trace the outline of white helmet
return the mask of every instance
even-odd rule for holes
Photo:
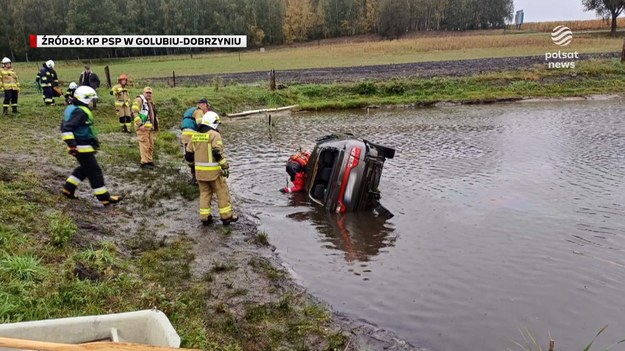
[[[206,125],[214,129],[217,129],[220,123],[220,119],[216,112],[211,111],[209,111],[204,114],[200,123]]]
[[[50,60],[47,60],[49,61],[45,61],[47,62],[45,63],[48,68],[54,69],[55,65],[54,61]]]
[[[75,82],[71,82],[69,85],[69,89],[72,89],[73,90],[77,88],[78,86]]]
[[[98,98],[96,91],[92,88],[88,86],[79,86],[74,93],[74,97],[81,102],[88,105],[91,101]]]
[[[11,62],[11,61],[8,57],[4,57],[2,60],[2,64],[12,63]]]

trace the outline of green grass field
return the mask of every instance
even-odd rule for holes
[[[546,52],[560,51],[577,51],[581,53],[618,52],[622,47],[622,39],[609,37],[606,32],[599,34],[580,34],[575,36],[573,42],[563,49],[553,44],[548,33],[519,33],[512,31],[491,30],[462,33],[439,33],[417,34],[393,41],[379,39],[364,41],[360,38],[347,38],[330,40],[318,46],[316,42],[282,47],[269,47],[264,53],[257,50],[211,53],[196,55],[163,56],[106,60],[91,60],[92,69],[104,79],[104,66],[109,64],[113,77],[123,73],[128,74],[132,81],[150,77],[169,77],[174,70],[178,76],[217,73],[225,73],[305,68],[340,67],[417,62],[519,56],[542,55]],[[77,61],[56,61],[59,77],[66,85],[77,79],[82,69],[82,63]],[[16,68],[22,80],[34,80],[38,63],[17,63]]]

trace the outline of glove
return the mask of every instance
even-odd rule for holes
[[[69,147],[68,153],[73,156],[77,156],[78,155],[78,151],[76,147],[74,145],[73,147]]]
[[[113,95],[113,91],[111,89],[110,94],[111,95]]]
[[[222,175],[224,178],[228,178],[229,176],[229,169],[222,169]]]
[[[99,141],[98,139],[94,139],[93,143],[92,141],[92,145],[95,149],[99,149],[100,145]]]
[[[286,193],[286,192],[285,188],[281,188],[278,190],[282,193]]]

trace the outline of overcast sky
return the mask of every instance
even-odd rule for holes
[[[576,20],[593,19],[597,18],[594,11],[588,12],[583,12],[582,0],[514,0],[515,11],[523,9],[524,11],[524,22],[537,22],[548,21],[571,20]]]

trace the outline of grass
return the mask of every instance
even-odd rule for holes
[[[495,30],[475,31],[455,33],[451,32],[419,32],[407,35],[403,38],[391,41],[365,35],[366,41],[355,37],[328,40],[318,47],[316,42],[269,48],[264,52],[252,50],[229,52],[223,51],[190,56],[186,55],[150,57],[96,61],[91,63],[93,70],[100,75],[104,83],[104,66],[109,64],[113,78],[122,73],[129,75],[130,82],[139,84],[142,79],[150,77],[171,77],[174,70],[177,76],[257,71],[279,70],[305,68],[338,67],[392,64],[414,62],[437,61],[517,56],[540,55],[547,51],[556,51],[561,48],[554,46],[548,33],[543,33],[538,25],[526,24],[523,32]],[[622,38],[610,38],[605,30],[600,35],[593,34],[575,33],[573,43],[566,47],[565,51],[578,51],[582,53],[617,52],[622,48]],[[75,61],[56,62],[59,78],[66,86],[77,79],[83,68],[82,63]],[[35,63],[16,63],[15,68],[23,81],[30,81],[38,69]],[[214,86],[220,82],[206,82],[206,86]],[[547,25],[549,32],[553,29],[552,24],[540,24]],[[598,27],[593,23],[592,28]]]
[[[162,130],[157,139],[158,158],[171,161],[171,166],[168,170],[173,182],[169,188],[159,191],[173,194],[182,192],[187,199],[196,196],[191,187],[187,188],[180,176],[176,182],[172,176],[180,172],[182,152],[177,135],[169,129],[179,125],[182,112],[201,97],[207,97],[221,114],[245,110],[299,104],[300,108],[313,110],[359,108],[374,105],[404,105],[427,106],[440,102],[487,102],[528,97],[564,97],[611,93],[623,91],[625,70],[618,60],[594,60],[590,61],[578,61],[575,69],[549,69],[541,64],[530,69],[502,72],[486,73],[467,77],[399,78],[382,81],[368,81],[352,83],[306,84],[293,85],[285,89],[272,92],[261,86],[235,84],[222,86],[218,90],[208,87],[179,87],[155,86],[155,100],[159,108]],[[119,128],[116,115],[112,109],[112,97],[103,94],[96,116],[96,125],[102,136],[102,151],[99,156],[103,163],[121,167],[139,163],[138,145],[129,136],[116,133]],[[55,129],[63,111],[61,107],[43,107],[34,95],[25,95],[21,101],[23,113],[20,117],[26,123],[42,123],[46,128]],[[50,156],[53,162],[68,162],[61,141],[52,134],[42,136],[33,132],[28,137],[53,151]],[[21,152],[28,152],[28,143],[15,146],[4,143],[0,145],[0,152],[17,149]],[[10,124],[9,132],[22,133],[17,125]],[[121,173],[133,178],[139,174]],[[165,196],[159,192],[156,197]],[[39,118],[42,114],[48,117]]]
[[[255,241],[258,245],[263,246],[270,246],[268,234],[264,232],[258,232],[255,237]]]
[[[0,248],[0,322],[13,322],[127,311],[157,307],[167,315],[182,338],[182,346],[212,350],[336,349],[344,345],[345,335],[328,327],[332,319],[326,309],[310,301],[304,296],[296,296],[288,292],[275,302],[259,303],[248,301],[249,290],[226,285],[228,298],[246,300],[242,315],[237,315],[225,301],[209,306],[208,301],[215,300],[212,292],[214,281],[213,274],[222,275],[239,269],[234,262],[216,262],[210,272],[202,276],[191,275],[192,242],[184,237],[168,242],[157,242],[146,232],[137,236],[148,244],[136,248],[130,256],[120,247],[112,242],[88,240],[89,234],[73,222],[72,211],[79,207],[58,206],[46,216],[38,216],[49,204],[58,202],[59,195],[49,193],[42,186],[46,179],[32,174],[10,171],[11,164],[5,164],[0,169]],[[56,231],[82,238],[80,244],[72,240],[63,241],[63,245],[55,245],[39,228]],[[285,276],[266,262],[258,266],[270,276]],[[11,223],[7,218],[25,218],[23,224]]]
[[[529,329],[525,328],[520,330],[521,334],[523,340],[521,342],[513,341],[511,342],[522,351],[534,351],[553,350],[557,350],[555,342],[549,332],[549,340],[548,347],[544,349],[539,341],[535,338],[533,334]],[[601,327],[589,343],[582,351],[590,351],[592,348],[592,346],[600,335],[608,328],[608,325]],[[612,349],[616,346],[622,343],[625,343],[625,338],[599,350],[608,351]],[[507,350],[512,351],[511,348]]]

